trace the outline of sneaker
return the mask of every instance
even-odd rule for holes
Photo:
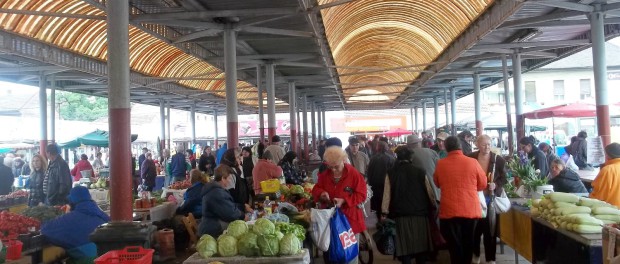
[[[472,264],[479,264],[480,262],[480,256],[476,256],[474,255],[472,260]]]

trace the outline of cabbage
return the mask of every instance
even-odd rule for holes
[[[227,235],[230,235],[238,239],[239,237],[248,232],[248,227],[246,223],[242,220],[235,220],[228,225],[227,231]]]
[[[217,242],[218,246],[218,253],[223,257],[228,257],[237,255],[238,252],[237,247],[237,240],[235,237],[228,235],[223,235],[221,236],[220,236]]]
[[[217,241],[211,236],[206,234],[201,237],[196,246],[196,249],[200,255],[204,258],[208,258],[212,256],[216,253],[217,253],[218,246]]]
[[[254,223],[254,227],[252,228],[253,232],[254,232],[259,235],[267,235],[274,234],[275,232],[275,227],[274,223],[267,219],[261,218]]]
[[[275,256],[278,254],[279,250],[279,241],[276,235],[274,234],[269,234],[267,235],[259,235],[257,241],[260,250],[261,256]]]
[[[276,231],[275,234],[278,239],[279,240],[283,238],[284,236],[284,234],[282,232],[278,231]]]
[[[297,237],[293,234],[287,234],[280,240],[279,245],[280,250],[279,251],[280,255],[295,255],[299,253],[301,249],[301,243]]]
[[[290,187],[290,192],[293,194],[303,194],[304,192],[304,188],[300,185],[294,185],[291,189]]]
[[[254,257],[259,255],[259,248],[257,244],[258,235],[255,234],[255,233],[249,232],[243,235],[239,238],[237,243],[239,254],[248,257]]]

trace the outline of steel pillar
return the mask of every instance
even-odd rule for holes
[[[50,138],[51,142],[55,142],[56,130],[55,131],[56,123],[55,115],[56,113],[56,88],[55,75],[51,75],[50,78],[51,89],[50,102]]]
[[[290,150],[295,151],[297,150],[297,117],[296,94],[296,88],[294,82],[288,82],[289,94],[289,109],[290,115],[289,119],[290,131],[290,136],[291,146]]]
[[[414,119],[413,108],[410,108],[410,113],[411,129],[413,131],[415,131],[415,126]]]
[[[257,65],[256,74],[256,79],[258,94],[258,116],[260,139],[261,142],[265,142],[264,114],[263,95],[264,87],[262,78],[263,74],[262,67],[259,63],[259,65]]]
[[[517,141],[525,136],[525,127],[523,113],[524,95],[524,91],[522,78],[521,73],[521,55],[516,50],[512,55],[513,80],[514,92],[515,105],[516,123]]]
[[[451,109],[451,135],[456,136],[456,130],[457,132],[456,125],[456,88],[452,87],[450,89]]]
[[[418,107],[416,107],[418,106],[414,107],[414,114],[415,118],[414,125],[414,129],[417,133],[419,130],[419,120],[418,111]]]
[[[302,98],[302,109],[303,129],[303,147],[302,145],[304,161],[305,160],[307,161],[309,151],[308,150],[309,141],[308,134],[308,127],[307,104],[307,96],[305,93]]]
[[[122,1],[112,1],[107,3],[107,7],[108,69],[108,87],[109,127],[110,169],[110,190],[111,222],[133,222],[133,210],[132,177],[131,172],[135,169],[131,167],[130,95],[129,80],[130,71],[129,62],[128,28],[129,20],[129,5]]]
[[[474,88],[474,96],[475,116],[476,132],[476,136],[481,136],[483,133],[483,126],[481,118],[481,107],[482,101],[481,103],[480,82],[480,78],[478,74],[474,74],[473,76]]]
[[[316,148],[316,135],[317,131],[316,124],[316,115],[315,110],[316,112],[316,107],[314,102],[312,102],[311,105],[311,122],[312,140],[312,150],[313,152]]]
[[[196,125],[195,121],[196,107],[196,102],[192,102],[191,108],[190,111],[190,116],[191,134],[191,142],[192,144],[196,144]]]
[[[159,99],[160,107],[160,140],[159,144],[160,144],[162,150],[166,148],[166,143],[165,145],[166,139],[166,134],[165,130],[166,126],[166,118],[165,107],[165,103],[163,99]]]
[[[275,94],[274,65],[270,63],[265,65],[266,69],[266,80],[267,102],[268,128],[268,139],[270,143],[272,139],[276,134],[276,130],[277,126],[275,106]]]
[[[171,106],[169,101],[166,102],[167,106],[166,110],[167,128],[167,147],[171,152],[172,150],[172,142],[171,125],[172,127],[171,120]]]
[[[326,130],[327,132],[326,125],[326,112],[324,108],[322,111],[322,112],[323,130],[323,136],[325,140],[327,137]]]
[[[446,123],[445,123],[446,128],[449,128],[449,126],[451,131],[450,123],[449,120],[450,120],[449,115],[450,113],[448,105],[448,100],[449,102],[448,95],[448,89],[446,88],[444,88],[444,103]],[[447,133],[449,133],[448,130]]]
[[[434,116],[434,133],[435,135],[438,134],[439,122],[439,113],[438,100],[438,96],[434,96],[433,98]]]
[[[423,122],[422,126],[423,128],[423,132],[426,132],[427,128],[426,123],[427,125],[427,102],[423,102],[422,105],[422,114]]]
[[[228,23],[223,31],[224,39],[225,74],[226,90],[226,108],[227,130],[227,141],[229,149],[238,147],[238,123],[237,90],[237,78],[236,55],[236,37],[233,25]]]
[[[594,4],[594,11],[588,16],[590,21],[591,29],[592,50],[593,58],[593,64],[595,91],[595,96],[597,112],[597,126],[598,134],[601,138],[604,146],[610,145],[611,141],[609,105],[607,82],[607,71],[605,43],[604,21],[605,15],[600,4]]]
[[[322,138],[322,111],[318,105],[316,106],[317,114],[317,145],[316,145],[318,148],[318,144]]]
[[[214,137],[214,148],[212,148],[216,150],[219,149],[219,143],[218,126],[218,111],[216,108],[214,111],[214,126],[215,130]]]
[[[512,122],[511,117],[512,116],[511,111],[510,87],[508,79],[509,77],[507,63],[507,55],[502,55],[502,71],[503,75],[504,93],[506,108],[507,125],[508,139],[508,145],[509,155],[512,156],[514,149],[514,135]],[[500,138],[500,142],[504,139]]]
[[[303,141],[302,134],[303,126],[302,128],[301,108],[302,102],[300,102],[302,99],[298,97],[295,98],[296,102],[295,104],[296,108],[296,116],[298,132],[296,136],[297,136],[298,142],[298,146],[297,153],[299,154],[300,160],[303,160],[302,154],[302,149]]]
[[[39,93],[40,127],[40,154],[46,157],[46,147],[48,142],[47,135],[47,105],[46,82],[46,76],[42,73],[39,80]]]

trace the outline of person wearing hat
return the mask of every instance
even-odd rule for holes
[[[592,183],[593,190],[589,197],[607,202],[613,205],[620,207],[620,144],[614,142],[605,147],[606,159],[607,159],[596,178]]]
[[[366,171],[370,160],[368,156],[364,153],[360,151],[360,142],[358,138],[354,137],[350,137],[348,141],[349,145],[345,150],[348,156],[350,163],[364,176],[366,175]]]
[[[440,159],[445,158],[448,154],[445,147],[444,143],[447,137],[449,137],[449,135],[445,132],[441,132],[439,133],[438,133],[435,141],[436,141],[435,145],[431,146],[430,150],[431,149],[434,150],[438,153]]]
[[[92,199],[87,188],[82,186],[75,186],[70,192],[67,198],[70,203],[71,211],[57,218],[44,223],[41,228],[41,233],[49,243],[64,248],[71,259],[66,263],[92,263],[97,256],[97,248],[95,244],[89,240],[89,235],[99,226],[111,220],[108,215],[102,211]]]
[[[412,151],[411,160],[413,164],[418,166],[422,168],[426,171],[426,175],[434,192],[433,195],[438,202],[440,198],[440,191],[435,185],[433,180],[433,176],[437,162],[439,159],[439,154],[436,152],[428,148],[423,148],[422,145],[423,140],[416,135],[418,134],[415,134],[407,136],[406,141],[406,145],[408,149]]]
[[[271,161],[272,160],[274,164],[278,164],[280,161],[284,156],[286,154],[283,147],[281,145],[281,140],[279,136],[278,135],[274,135],[271,141],[271,145],[267,146],[265,149],[266,153],[268,150],[272,155]]]

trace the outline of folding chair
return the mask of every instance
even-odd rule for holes
[[[198,231],[198,226],[196,220],[191,212],[187,215],[189,216],[183,217],[183,222],[189,235],[190,239],[190,249],[194,249],[198,241],[197,233]]]

